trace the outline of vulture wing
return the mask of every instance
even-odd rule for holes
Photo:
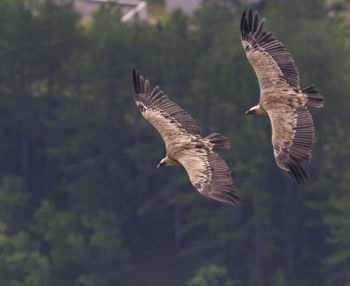
[[[279,107],[267,111],[272,125],[272,142],[275,158],[278,166],[287,172],[299,183],[309,179],[308,175],[301,165],[302,161],[310,161],[311,157],[311,151],[314,140],[314,127],[312,118],[308,110],[305,106],[299,107],[286,106],[283,108]]]
[[[178,105],[170,100],[157,85],[151,92],[150,89],[149,81],[144,79],[137,70],[133,70],[133,82],[136,95],[134,97],[135,102],[144,118],[148,121],[158,130],[164,141],[167,149],[174,142],[188,142],[194,137],[200,135],[200,129],[190,114],[183,109]]]
[[[244,11],[241,20],[240,30],[242,43],[244,49],[247,57],[254,69],[258,79],[261,91],[274,87],[284,88],[286,86],[290,86],[299,89],[300,85],[299,75],[293,59],[283,44],[276,39],[271,33],[264,31],[264,19],[259,21],[257,12],[253,13],[250,8],[248,12]]]
[[[183,166],[186,170],[189,176],[189,178],[192,184],[202,195],[232,205],[238,205],[239,201],[232,181],[231,172],[225,161],[215,152],[204,148],[195,148],[191,149],[185,149],[178,153],[176,158]]]

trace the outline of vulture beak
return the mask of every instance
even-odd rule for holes
[[[245,114],[248,115],[255,114],[255,110],[252,110],[250,109],[246,111]]]
[[[157,168],[161,167],[161,163],[160,162],[157,166]]]

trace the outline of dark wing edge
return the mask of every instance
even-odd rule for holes
[[[202,194],[209,197],[222,202],[235,206],[239,205],[240,201],[239,197],[236,195],[236,191],[232,180],[231,171],[224,160],[219,156],[216,152],[210,151],[207,156],[210,168],[211,176],[211,180],[204,190],[203,189]]]
[[[246,54],[251,49],[256,50],[261,49],[267,53],[274,61],[280,69],[283,75],[283,77],[292,87],[300,88],[300,81],[298,72],[294,61],[284,45],[280,42],[269,32],[264,31],[264,23],[265,19],[259,21],[258,16],[258,12],[254,12],[250,9],[244,11],[241,18],[240,29],[241,36],[241,40],[247,42],[249,45],[245,47]]]
[[[150,91],[150,88],[149,81],[144,79],[136,69],[134,69],[132,70],[132,74],[134,89],[136,94],[147,93],[151,92]]]
[[[275,155],[276,163],[277,161],[278,166],[287,171],[291,177],[299,183],[303,182],[310,179],[309,175],[301,165],[302,162],[311,160],[311,153],[312,147],[314,143],[314,126],[312,117],[306,107],[299,107],[295,112],[297,117],[296,126],[294,127],[295,133],[293,138],[291,147],[287,149],[283,148],[277,152],[277,156]]]
[[[200,130],[198,126],[190,114],[178,105],[170,100],[168,96],[157,86],[150,93],[150,88],[149,81],[144,79],[136,69],[133,69],[132,74],[133,79],[133,83],[136,95],[135,94],[134,99],[141,112],[143,112],[147,109],[156,109],[160,111],[164,117],[169,118],[175,122],[179,123],[181,127],[189,133],[195,135],[200,134]]]

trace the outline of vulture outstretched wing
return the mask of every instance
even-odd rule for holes
[[[238,198],[232,181],[231,172],[225,161],[215,152],[202,148],[185,149],[177,154],[177,159],[183,166],[186,170],[189,176],[189,178],[192,184],[202,195],[232,205],[238,205],[240,200]]]
[[[264,19],[259,21],[257,12],[253,13],[250,8],[248,12],[244,11],[241,20],[240,30],[242,43],[248,59],[254,69],[258,79],[261,91],[269,89],[273,86],[278,86],[282,88],[287,85],[299,89],[300,85],[299,75],[293,59],[284,45],[280,42],[269,32],[264,31]]]
[[[282,169],[286,171],[299,183],[309,179],[309,177],[307,173],[301,165],[302,162],[306,161],[310,161],[312,146],[314,142],[314,131],[313,120],[308,110],[305,106],[303,107],[295,108],[291,107],[282,109],[269,110],[268,113],[272,127],[272,142],[275,158],[278,166]]]
[[[163,139],[167,149],[171,143],[175,139],[178,141],[182,141],[186,142],[192,138],[200,134],[200,129],[190,114],[168,98],[161,89],[157,85],[151,92],[150,89],[149,81],[144,79],[137,70],[133,69],[133,82],[136,95],[134,97],[135,102],[144,118],[150,122],[159,132]]]

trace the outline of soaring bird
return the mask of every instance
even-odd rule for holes
[[[302,162],[311,160],[311,151],[314,141],[314,126],[312,118],[308,110],[308,106],[319,108],[323,107],[324,99],[313,84],[303,89],[300,86],[299,74],[293,59],[283,44],[276,39],[271,33],[264,30],[264,19],[259,21],[257,12],[253,13],[251,9],[247,11],[244,11],[241,19],[240,30],[242,44],[249,62],[253,67],[259,82],[260,90],[260,98],[259,103],[248,110],[245,114],[268,114],[272,128],[272,141],[274,156],[278,166],[289,173],[289,175],[299,183],[309,179],[309,175],[301,165]]]
[[[134,97],[135,102],[143,117],[155,127],[164,141],[166,150],[166,156],[159,163],[157,167],[166,166],[170,166],[180,163],[185,169],[193,186],[204,196],[232,205],[238,205],[239,201],[232,181],[231,172],[224,160],[213,150],[218,149],[228,149],[230,145],[228,139],[219,133],[213,133],[205,138],[201,137],[199,128],[189,113],[170,100],[168,96],[157,86],[151,92],[149,81],[144,79],[135,68],[132,73],[134,87],[136,95]]]

